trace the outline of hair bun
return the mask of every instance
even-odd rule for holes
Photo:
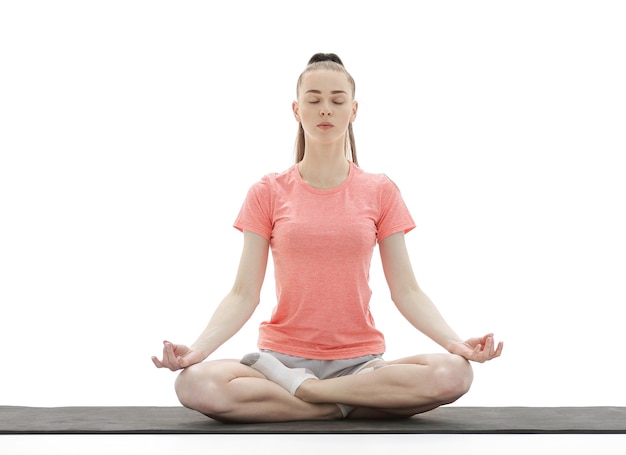
[[[315,53],[310,59],[308,63],[309,65],[318,62],[331,61],[336,63],[344,67],[343,63],[339,57],[339,56],[333,53]]]

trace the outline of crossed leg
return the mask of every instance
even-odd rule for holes
[[[322,380],[310,379],[303,382],[293,395],[284,388],[269,380],[258,371],[235,360],[210,361],[188,367],[176,379],[176,392],[182,404],[217,420],[228,422],[269,422],[299,420],[323,420],[340,419],[344,416],[335,403],[341,403],[355,408],[348,418],[401,418],[424,412],[454,401],[467,392],[472,382],[472,371],[468,361],[459,356],[448,354],[428,354],[410,357],[394,361],[380,361],[374,366],[383,366],[367,373]]]
[[[262,422],[274,422],[298,420],[324,420],[341,419],[342,415],[336,404],[316,404],[308,403],[296,397],[252,368],[241,364],[238,360],[216,360],[193,365],[183,370],[176,379],[175,388],[178,398],[183,405],[222,422],[239,422],[243,423]]]
[[[434,409],[442,405],[454,402],[468,391],[474,378],[470,363],[461,356],[446,354],[424,354],[391,361],[381,361],[371,365],[376,368],[365,374],[340,377],[321,381],[307,380],[295,391],[295,396],[309,403],[338,402],[355,407],[348,417],[356,419],[361,418],[404,418]]]

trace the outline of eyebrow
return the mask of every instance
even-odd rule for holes
[[[346,94],[347,96],[347,92],[342,90],[334,90],[329,93],[334,94]],[[323,93],[319,90],[315,90],[313,89],[305,92],[305,94],[312,93],[316,94],[320,94]]]

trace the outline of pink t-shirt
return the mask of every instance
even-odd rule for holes
[[[250,188],[234,226],[241,231],[248,230],[269,239],[274,265],[277,302],[269,321],[262,322],[259,331],[258,347],[305,358],[333,360],[385,352],[385,341],[382,333],[376,329],[370,310],[371,290],[368,283],[371,259],[376,242],[393,233],[410,231],[416,226],[395,184],[386,175],[366,173],[351,162],[349,176],[340,186],[326,190],[315,189],[303,181],[296,165],[279,174],[268,174]]]

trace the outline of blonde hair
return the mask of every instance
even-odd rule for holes
[[[342,61],[336,54],[330,53],[318,53],[312,56],[304,70],[299,77],[297,83],[297,94],[298,94],[304,75],[310,72],[321,69],[337,71],[345,74],[351,86],[353,100],[355,95],[355,81],[345,68]],[[305,149],[305,135],[301,122],[298,128],[295,147],[296,151],[296,163],[300,162],[304,157]],[[350,151],[351,158],[355,165],[358,165],[355,142],[352,124],[351,122],[348,127],[348,133],[345,146],[347,156]]]

